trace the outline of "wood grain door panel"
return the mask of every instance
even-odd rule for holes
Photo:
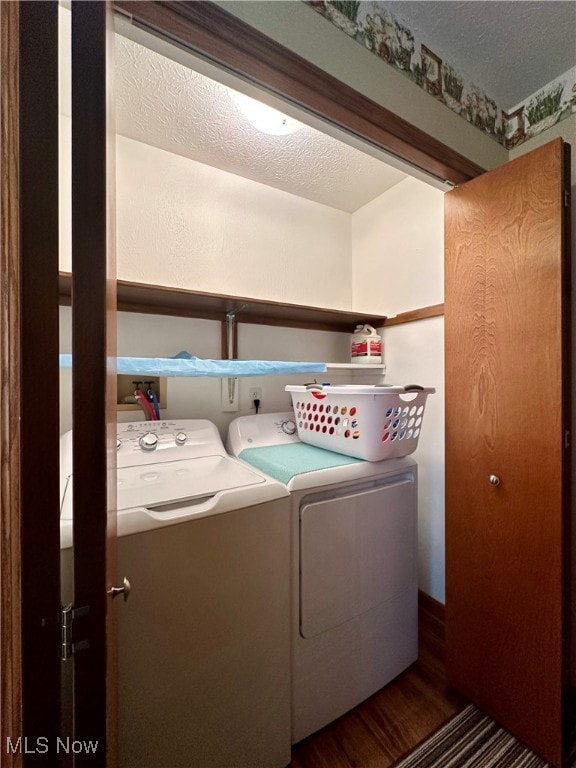
[[[22,713],[22,671],[21,586],[20,579],[21,557],[21,486],[20,439],[22,402],[20,397],[21,355],[19,318],[21,307],[20,217],[19,174],[19,102],[27,96],[20,93],[19,7],[17,3],[0,3],[0,123],[3,128],[0,134],[0,421],[0,699],[0,743],[6,745],[12,736],[23,732]],[[22,756],[9,754],[0,756],[1,768],[21,768]]]
[[[564,423],[568,390],[562,374],[565,357],[563,287],[566,276],[563,252],[563,146],[560,139],[446,194],[446,556],[447,578],[447,668],[451,683],[552,763],[560,765],[562,758],[562,704],[565,680],[565,638],[564,593],[566,582],[565,544],[566,526]],[[498,486],[488,483],[491,473],[501,478]]]

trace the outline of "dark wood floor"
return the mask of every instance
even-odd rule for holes
[[[291,768],[388,768],[466,705],[466,700],[446,685],[444,669],[444,629],[441,606],[425,597],[420,602],[420,648],[418,661],[386,687],[346,715],[293,747]]]

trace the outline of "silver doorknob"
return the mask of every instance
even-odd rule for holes
[[[125,603],[130,595],[131,585],[128,579],[124,576],[123,582],[123,586],[119,587],[112,586],[107,592],[113,599],[120,594],[123,594]]]
[[[494,474],[490,474],[488,478],[488,482],[492,485],[497,487],[500,483],[500,477]]]

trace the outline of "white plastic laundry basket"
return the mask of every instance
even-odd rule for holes
[[[408,455],[416,449],[422,426],[425,405],[428,395],[435,392],[435,388],[415,386],[319,385],[298,386],[289,385],[284,388],[291,394],[298,434],[302,441],[322,448],[370,461],[375,461]]]

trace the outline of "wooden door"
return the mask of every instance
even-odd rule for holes
[[[564,745],[563,700],[567,682],[568,559],[569,349],[568,251],[566,231],[568,213],[565,191],[570,189],[568,146],[559,139],[448,192],[445,199],[446,467],[447,670],[450,683],[552,764],[561,766]]]
[[[108,589],[115,584],[116,420],[115,398],[116,302],[114,239],[114,150],[108,92],[110,45],[112,37],[110,11],[107,2],[73,0],[72,5],[72,243],[73,455],[74,491],[73,499],[74,599],[77,610],[89,606],[88,612],[74,622],[78,640],[88,640],[89,648],[74,655],[74,740],[99,744],[96,751],[82,750],[75,756],[75,768],[85,765],[116,766],[116,610]]]
[[[58,111],[57,6],[53,3],[2,3],[0,11],[0,108],[2,128],[0,138],[0,388],[0,683],[1,765],[54,765],[46,748],[58,734],[60,690],[59,565],[59,481],[58,476],[59,432],[58,403]]]

